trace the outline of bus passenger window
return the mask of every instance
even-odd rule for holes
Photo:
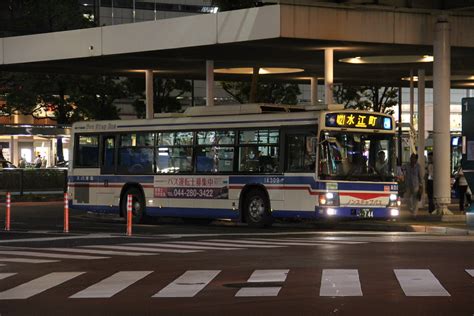
[[[75,167],[82,167],[93,168],[98,167],[99,163],[99,137],[96,135],[79,135],[77,138],[76,148],[75,163]]]

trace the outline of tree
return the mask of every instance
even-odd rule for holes
[[[117,78],[105,76],[97,76],[89,77],[83,76],[76,87],[71,93],[70,100],[75,106],[76,110],[73,114],[73,119],[76,120],[80,118],[83,119],[110,120],[119,119],[119,111],[114,104],[115,100],[126,96],[124,84]]]
[[[154,78],[153,85],[153,90],[154,94],[153,97],[154,113],[171,113],[180,111],[182,107],[179,98],[184,94],[191,91],[192,87],[189,81],[181,79],[168,79]],[[128,97],[134,98],[136,100],[132,104],[136,111],[138,118],[145,118],[145,93],[144,89],[145,85],[145,80],[142,78],[128,78],[125,83]]]
[[[379,112],[393,115],[394,112],[393,107],[398,104],[398,97],[399,89],[391,87],[364,86],[360,87],[345,87],[337,85],[334,90],[334,95],[336,103],[344,104],[345,108],[349,108],[363,110],[372,110],[375,112]]]
[[[297,84],[288,84],[272,82],[261,82],[257,84],[257,90],[255,102],[261,103],[284,104],[297,104],[298,100],[298,95],[301,93]],[[221,82],[221,87],[238,102],[242,104],[250,102],[251,82]]]

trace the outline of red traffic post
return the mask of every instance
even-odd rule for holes
[[[5,231],[10,231],[10,221],[11,203],[11,194],[12,193],[8,192],[6,194],[6,212],[5,227]]]
[[[68,193],[64,193],[64,217],[63,232],[65,233],[69,233],[69,214],[68,197]]]
[[[127,230],[126,234],[127,236],[131,236],[132,234],[132,202],[133,198],[131,194],[130,193],[127,197]]]

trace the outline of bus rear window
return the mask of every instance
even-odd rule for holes
[[[93,168],[98,167],[99,157],[99,139],[98,135],[79,135],[77,139],[76,147],[75,164],[76,167]]]

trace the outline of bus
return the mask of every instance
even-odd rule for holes
[[[71,209],[125,215],[127,195],[132,195],[133,222],[141,222],[152,216],[202,219],[225,219],[245,222],[252,226],[268,226],[277,218],[321,219],[326,218],[395,218],[399,216],[398,186],[396,181],[395,128],[393,117],[382,113],[348,110],[335,106],[280,106],[261,104],[247,104],[206,107],[192,107],[179,114],[162,114],[152,119],[79,122],[72,125],[72,163],[69,168],[68,187]]]

